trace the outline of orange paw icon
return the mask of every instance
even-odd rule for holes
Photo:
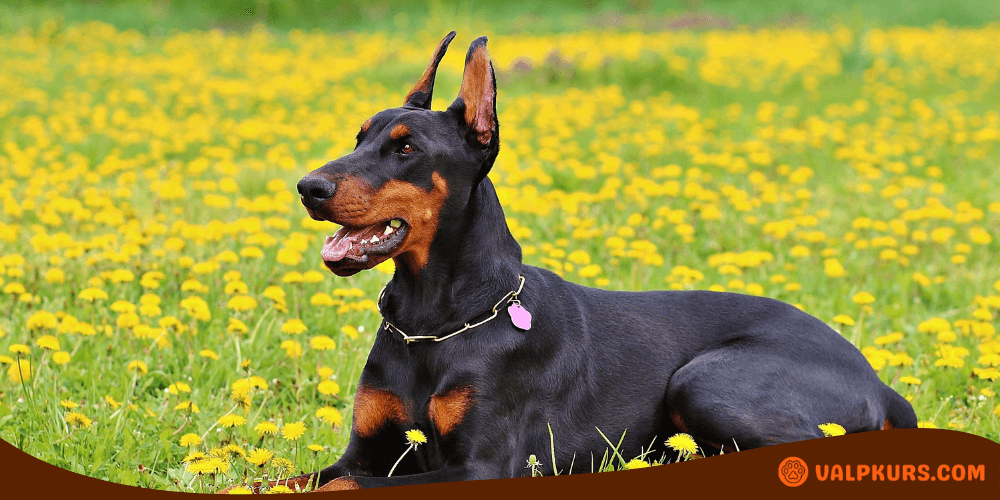
[[[784,485],[791,487],[796,487],[804,483],[808,476],[808,469],[806,463],[801,459],[797,457],[788,457],[779,464],[779,478]]]

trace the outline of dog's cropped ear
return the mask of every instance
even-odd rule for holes
[[[439,44],[432,57],[429,65],[419,80],[410,92],[406,95],[404,106],[412,106],[426,109],[430,109],[435,78],[439,64],[445,54],[450,43],[456,35],[456,31],[452,31],[444,37]]]
[[[452,106],[457,106],[460,100],[464,105],[464,121],[469,130],[470,140],[474,140],[483,146],[489,145],[499,129],[496,114],[496,82],[494,73],[487,49],[487,37],[483,36],[473,41],[467,53],[463,78],[458,98]]]

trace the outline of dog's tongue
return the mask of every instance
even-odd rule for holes
[[[321,255],[324,261],[335,262],[342,260],[347,254],[351,250],[352,246],[358,246],[360,237],[363,230],[351,231],[345,227],[332,236],[328,236],[321,251]]]

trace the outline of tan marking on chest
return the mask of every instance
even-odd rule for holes
[[[432,395],[428,408],[428,415],[440,435],[444,437],[464,421],[466,415],[473,405],[473,390],[471,386],[465,385],[450,389],[444,393]]]
[[[403,424],[409,421],[408,413],[404,402],[397,396],[388,390],[374,389],[364,386],[360,386],[355,399],[353,421],[353,431],[359,436],[363,438],[371,437],[386,424],[390,422],[398,424]]]

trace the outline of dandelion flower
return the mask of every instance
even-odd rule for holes
[[[30,355],[30,347],[26,345],[22,344],[15,344],[10,345],[8,349],[12,354]]]
[[[57,338],[53,336],[49,335],[43,335],[36,340],[36,345],[44,349],[47,349],[55,351],[59,351],[60,349],[59,342]]]
[[[230,414],[222,416],[218,421],[218,424],[223,427],[230,428],[244,425],[246,423],[246,419],[244,417],[237,415]]]
[[[303,422],[299,421],[300,422],[288,423],[281,427],[282,437],[287,440],[294,441],[300,438],[304,434],[306,427]]]
[[[201,413],[197,405],[191,401],[185,401],[180,403],[173,408],[176,410],[188,411],[191,413]]]
[[[129,373],[133,373],[137,375],[144,375],[148,372],[148,368],[146,364],[142,361],[138,360],[134,360],[129,362],[126,369]]]
[[[351,325],[346,325],[341,328],[341,332],[342,332],[347,336],[352,339],[357,339],[359,335],[359,329]]]
[[[335,305],[337,302],[331,297],[328,294],[320,292],[313,295],[310,299],[310,304],[316,306],[328,306]]]
[[[282,324],[281,329],[283,333],[295,334],[299,334],[308,330],[303,322],[299,319],[290,319]]]
[[[330,337],[326,336],[317,336],[310,339],[310,346],[312,349],[324,351],[327,350],[332,350],[336,348],[336,344]]]
[[[32,374],[32,367],[29,360],[21,359],[16,363],[12,364],[8,369],[8,375],[11,381],[15,383],[19,383],[30,379]]]
[[[851,326],[855,324],[855,321],[851,317],[844,314],[841,314],[834,317],[833,321],[847,326]]]
[[[252,296],[246,295],[235,295],[227,302],[227,308],[236,311],[249,311],[255,309],[257,306],[257,301]]]
[[[311,444],[307,446],[307,448],[314,452],[318,453],[318,452],[323,450],[324,446],[317,444]]]
[[[427,439],[424,433],[417,429],[407,430],[405,434],[408,443],[415,446],[426,443]]]
[[[199,352],[199,355],[205,358],[214,360],[218,360],[219,358],[218,354],[215,352],[209,349],[204,349]]]
[[[651,467],[651,464],[643,460],[638,459],[634,459],[625,464],[624,468],[628,470],[638,469],[643,468]]]
[[[279,457],[272,460],[271,465],[277,470],[286,474],[290,474],[295,471],[295,467],[293,463],[288,459]]]
[[[87,417],[81,413],[77,412],[71,412],[66,414],[65,418],[67,423],[73,427],[82,428],[89,428],[92,424],[92,420]]]
[[[194,433],[187,433],[181,437],[179,443],[181,447],[197,446],[202,443],[202,438],[198,435]]]
[[[73,409],[79,406],[77,403],[71,400],[63,400],[58,404],[64,408],[69,409]]]
[[[689,456],[695,454],[697,451],[697,445],[692,436],[685,433],[678,433],[668,439],[665,444],[673,450],[678,452],[685,456]]]
[[[827,437],[841,436],[846,434],[846,430],[840,425],[835,423],[827,423],[818,425],[819,429],[823,432],[824,436]]]
[[[30,316],[27,320],[26,325],[29,330],[49,329],[58,327],[58,321],[54,314],[47,311],[38,311]]]
[[[183,463],[191,463],[199,461],[204,459],[208,456],[204,452],[200,451],[194,451],[185,456],[181,461]]]
[[[322,382],[320,382],[317,388],[320,393],[326,395],[338,395],[340,388],[338,383],[332,380],[325,380]]]
[[[53,354],[53,361],[58,365],[64,365],[70,362],[71,358],[70,353],[63,351],[58,351]]]
[[[287,494],[294,493],[294,491],[286,485],[279,484],[274,486],[267,490],[266,494]]]
[[[257,466],[262,467],[274,457],[274,453],[266,449],[254,449],[249,452],[246,458],[248,462]]]
[[[233,333],[247,333],[248,329],[247,325],[242,321],[236,318],[229,318],[229,323],[227,327],[227,331]]]
[[[182,392],[191,393],[191,387],[187,383],[178,381],[180,382],[173,383],[168,386],[167,392],[171,394],[177,395]]]
[[[875,297],[871,294],[863,291],[859,292],[852,297],[852,301],[857,304],[861,305],[865,305],[873,303],[875,301]]]
[[[233,495],[238,495],[242,494],[249,495],[253,494],[253,491],[249,488],[245,486],[238,486],[231,488],[227,493]]]
[[[279,345],[285,351],[287,356],[291,358],[296,358],[301,356],[303,351],[300,343],[296,341],[292,340],[285,340]]]
[[[260,436],[269,435],[276,435],[279,429],[278,429],[277,425],[270,421],[266,421],[258,424],[253,428]]]
[[[343,418],[339,410],[331,406],[325,406],[316,411],[315,416],[325,422],[335,426],[341,425]]]

